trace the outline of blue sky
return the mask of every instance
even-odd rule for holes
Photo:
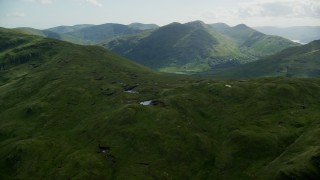
[[[196,20],[201,20],[207,23],[225,22],[230,25],[234,25],[244,23],[250,26],[287,26],[320,25],[320,0],[0,0],[0,26],[9,28],[16,27],[31,27],[43,29],[60,25],[91,24],[116,23],[127,24],[134,22],[151,23],[155,23],[159,25],[164,25],[173,22],[179,22],[183,23]]]

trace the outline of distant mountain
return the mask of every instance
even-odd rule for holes
[[[244,24],[240,24],[236,26],[232,27],[230,27],[227,25],[222,23],[218,23],[216,24],[211,24],[211,26],[217,30],[219,32],[235,39],[239,43],[239,47],[244,51],[246,51],[251,54],[257,56],[261,56],[270,55],[292,46],[297,46],[297,44],[292,43],[290,40],[277,36],[266,35],[249,27]]]
[[[216,66],[231,66],[234,64],[240,64],[256,60],[259,57],[272,54],[286,48],[299,45],[280,37],[268,36],[254,30],[244,25],[239,25],[232,28],[224,24],[208,25],[200,21],[196,21],[184,24],[174,23],[159,28],[153,31],[130,36],[117,38],[109,42],[103,43],[104,46],[116,53],[120,54],[137,62],[152,68],[167,72],[183,73],[198,72],[204,71]]]
[[[40,36],[49,38],[61,40],[71,42],[77,44],[92,44],[92,42],[88,41],[68,35],[63,33],[59,33],[48,30],[42,30],[31,28],[21,27],[23,28],[14,28],[17,30],[23,33],[28,34]]]
[[[154,24],[149,24],[135,23],[131,23],[133,24],[129,24],[128,26],[134,29],[144,30],[155,29],[159,27],[158,25]]]
[[[126,37],[118,38],[103,45],[116,53],[117,53],[134,60],[139,63],[162,71],[175,72],[188,72],[201,71],[217,64],[226,63],[232,60],[236,59],[241,62],[249,58],[246,55],[240,52],[237,48],[236,42],[229,38],[217,32],[202,22],[197,21],[184,24],[174,23],[161,27],[151,32]]]
[[[50,31],[46,30],[42,30],[26,27],[21,27],[17,28],[14,28],[14,30],[17,30],[23,33],[34,35],[45,37],[47,37],[52,36],[49,38],[60,38],[60,35],[61,34]]]
[[[92,42],[93,43],[98,43],[104,41],[106,41],[112,38],[119,36],[134,34],[138,33],[143,31],[143,30],[131,27],[127,25],[117,24],[112,23],[109,23],[105,24],[92,26],[78,30],[67,33],[66,34],[83,40]]]
[[[79,30],[85,28],[90,27],[95,25],[89,24],[79,24],[81,25],[67,26],[59,26],[47,29],[45,29],[52,32],[61,33],[66,33]]]
[[[70,26],[60,26],[47,29],[43,30],[40,30],[32,28],[17,28],[22,31],[29,34],[35,35],[62,40],[78,44],[86,45],[90,45],[97,44],[103,41],[107,41],[115,37],[129,35],[139,33],[151,29],[157,28],[158,26],[154,24],[149,24],[135,23],[128,25],[116,24],[110,23],[106,23],[108,24],[96,25],[84,24],[80,25]]]
[[[273,35],[281,36],[296,42],[304,43],[302,44],[308,43],[315,40],[320,40],[320,26],[306,26],[286,27],[284,28],[267,26],[265,27],[255,27],[255,29],[266,34]]]
[[[232,28],[228,25],[224,23],[213,23],[215,24],[210,24],[210,26],[215,27],[213,28],[219,32],[230,31],[230,28]]]
[[[233,78],[242,78],[265,77],[279,76],[286,77],[320,77],[320,40],[318,40],[302,46],[289,48],[282,51],[276,54],[266,57],[254,62],[242,65],[238,67],[230,68],[225,69],[221,71],[220,70],[216,71],[216,75],[220,77]]]

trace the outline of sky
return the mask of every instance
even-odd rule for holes
[[[320,0],[0,0],[0,27],[12,28],[17,27],[31,27],[40,29],[44,29],[61,25],[90,24],[118,23],[123,24],[129,24],[134,22],[149,23],[153,23],[162,26],[174,22],[186,23],[191,21],[200,20],[206,23],[212,23],[223,22],[232,26],[243,23],[252,27],[263,26],[276,26],[280,27],[299,26],[320,26]]]

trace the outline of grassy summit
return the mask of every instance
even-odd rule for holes
[[[244,24],[240,24],[236,26],[232,27],[230,27],[222,23],[219,23],[215,24],[211,24],[212,28],[216,29],[219,32],[223,34],[232,38],[238,42],[238,46],[240,50],[244,52],[252,55],[258,57],[260,57],[273,54],[290,47],[296,46],[298,45],[287,39],[277,36],[266,35],[249,27]]]
[[[197,78],[159,74],[112,53],[101,47],[76,45],[60,41],[22,34],[18,32],[1,28],[0,33],[0,173],[0,179],[185,179],[306,179],[316,179],[320,177],[320,144],[319,140],[320,130],[320,79],[289,79],[279,78],[250,80],[246,81],[216,80],[208,78]],[[151,105],[145,106],[139,103],[152,99]],[[101,154],[99,146],[107,151]]]

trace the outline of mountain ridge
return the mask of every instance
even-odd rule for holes
[[[63,26],[58,26],[46,29],[44,30],[47,30],[58,33],[67,33],[69,32],[78,30],[89,27],[94,26],[93,24],[76,24],[78,25],[69,26],[61,25]]]
[[[70,26],[59,26],[46,29],[42,30],[31,28],[24,27],[16,28],[29,34],[52,38],[62,40],[73,43],[83,45],[93,45],[97,44],[101,41],[105,41],[113,38],[117,36],[126,35],[137,33],[152,29],[159,27],[154,24],[132,23],[128,25],[119,24],[115,23],[106,23],[98,25],[86,24],[82,24]]]
[[[185,24],[177,23],[172,23],[154,30],[147,34],[139,35],[139,34],[126,37],[115,38],[109,42],[101,43],[107,48],[114,52],[124,56],[137,62],[158,70],[166,72],[182,73],[206,71],[212,67],[219,65],[240,64],[256,60],[259,57],[272,54],[288,47],[299,45],[280,37],[268,36],[254,30],[245,25],[240,25],[233,27],[225,25],[221,28],[214,29],[213,25],[208,25],[200,21],[194,21]]]
[[[116,52],[147,66],[157,68],[161,68],[172,65],[173,68],[177,68],[182,66],[186,66],[190,63],[190,67],[194,66],[201,65],[201,61],[208,61],[211,53],[215,53],[216,50],[220,57],[225,55],[225,51],[232,50],[226,55],[231,56],[238,54],[233,41],[222,35],[218,34],[213,30],[209,29],[203,22],[197,21],[184,24],[178,23],[172,23],[157,29],[142,37],[138,35],[134,35],[128,38],[128,43],[125,38],[119,38],[105,44],[105,46]],[[125,54],[121,53],[122,51],[130,53],[126,56]],[[225,47],[223,48],[221,44],[219,41],[224,43]],[[211,46],[216,45],[215,49]],[[132,45],[127,49],[125,47]],[[123,43],[123,48],[121,44],[121,43]],[[222,59],[226,59],[224,56]],[[208,63],[206,66],[209,67]]]

